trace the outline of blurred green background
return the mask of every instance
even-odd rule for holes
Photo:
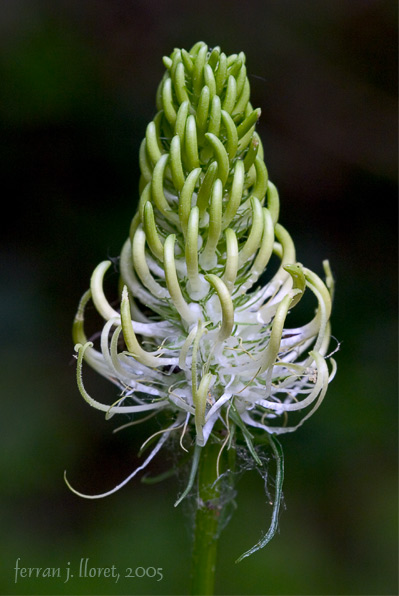
[[[161,58],[175,47],[190,47],[199,39],[228,53],[245,51],[251,79],[253,105],[263,108],[259,126],[270,176],[281,192],[281,221],[295,238],[299,260],[322,274],[321,260],[330,259],[337,284],[332,333],[343,343],[337,357],[339,370],[320,411],[297,432],[282,438],[286,459],[285,508],[280,518],[280,532],[265,549],[235,566],[234,559],[259,539],[271,516],[260,477],[245,473],[238,485],[238,508],[221,538],[216,592],[220,594],[331,595],[397,595],[397,453],[396,236],[397,206],[396,123],[397,23],[396,3],[379,0],[304,1],[142,0],[5,0],[0,11],[0,113],[3,196],[0,261],[1,271],[0,587],[0,594],[186,594],[189,586],[190,537],[188,513],[172,505],[181,487],[174,478],[152,487],[135,480],[107,500],[84,501],[69,492],[63,481],[64,468],[75,487],[90,493],[109,489],[138,465],[137,450],[149,430],[138,427],[112,435],[116,423],[88,407],[77,392],[70,327],[79,300],[98,261],[118,255],[138,201],[138,149],[147,123],[155,112],[155,91],[163,71]],[[82,557],[95,567],[162,567],[164,579],[78,579],[77,570]],[[72,580],[24,578],[15,583],[15,561],[26,567],[72,567]],[[111,403],[116,394],[112,386],[85,369],[89,392]],[[158,474],[171,463],[168,455],[155,459],[150,471]]]

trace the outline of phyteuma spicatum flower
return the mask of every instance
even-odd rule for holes
[[[278,467],[272,524],[264,538],[243,557],[267,543],[276,530],[283,477],[282,451],[276,435],[294,431],[320,407],[336,368],[334,360],[328,357],[333,280],[328,261],[323,262],[327,282],[296,260],[295,244],[287,230],[279,223],[279,195],[276,187],[269,179],[261,140],[255,128],[261,111],[252,107],[244,52],[227,56],[217,47],[211,49],[200,41],[189,50],[177,49],[162,60],[166,69],[156,95],[157,114],[148,125],[139,152],[140,171],[139,205],[120,255],[120,307],[114,310],[104,294],[103,281],[111,261],[101,262],[93,272],[89,288],[80,302],[72,331],[77,355],[77,380],[81,394],[89,404],[110,416],[123,414],[133,416],[133,424],[160,412],[168,412],[168,424],[155,436],[156,444],[141,466],[113,490],[87,498],[98,498],[115,492],[148,465],[172,434],[179,433],[182,450],[194,451],[189,483],[178,503],[193,486],[202,450],[210,442],[220,444],[220,453],[242,444],[259,469],[265,464],[260,454],[268,441]],[[88,395],[82,380],[83,361],[120,388],[120,398],[112,405],[102,404]],[[85,306],[91,300],[105,322],[97,348],[86,337],[84,329]],[[302,326],[289,327],[290,314],[307,291],[315,298],[314,318]],[[266,280],[271,261],[279,263]]]

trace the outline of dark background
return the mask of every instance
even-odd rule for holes
[[[62,479],[65,467],[74,486],[89,493],[110,489],[137,465],[137,450],[152,426],[111,434],[117,423],[86,405],[77,391],[70,328],[79,298],[87,288],[91,272],[100,260],[118,256],[138,200],[138,149],[148,121],[154,116],[156,88],[163,72],[161,58],[175,47],[190,47],[200,39],[229,53],[245,51],[252,90],[252,104],[263,108],[259,126],[270,176],[280,190],[281,222],[296,239],[298,259],[322,275],[321,261],[329,258],[337,282],[332,332],[343,343],[337,357],[339,370],[321,409],[296,433],[282,437],[286,458],[285,507],[280,520],[280,534],[262,551],[235,566],[234,559],[259,539],[271,516],[260,478],[248,472],[238,484],[238,508],[221,538],[216,592],[220,594],[337,595],[397,595],[397,446],[396,259],[397,181],[396,58],[397,54],[396,3],[381,0],[303,1],[203,1],[9,0],[0,5],[0,109],[2,185],[1,282],[1,395],[0,468],[1,502],[0,589],[2,594],[183,594],[187,592],[190,549],[189,517],[173,504],[181,485],[174,478],[153,487],[136,480],[107,500],[84,501],[69,492]],[[147,579],[103,580],[24,579],[15,584],[13,567],[20,556],[20,566],[75,568],[83,556],[94,566],[163,567],[162,582]],[[117,397],[113,386],[85,369],[89,392],[110,403]],[[154,474],[168,468],[168,459],[161,455],[151,468]]]

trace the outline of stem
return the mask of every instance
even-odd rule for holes
[[[214,592],[214,588],[218,535],[218,524],[221,511],[219,482],[215,484],[217,477],[216,465],[217,457],[221,446],[217,444],[211,444],[210,440],[202,449],[198,477],[199,486],[198,493],[198,506],[195,520],[194,539],[192,557],[192,584],[191,595],[211,596]]]

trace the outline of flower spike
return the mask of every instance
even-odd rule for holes
[[[176,505],[190,495],[209,446],[217,447],[217,482],[224,482],[223,458],[239,444],[265,478],[265,444],[276,463],[275,496],[270,529],[259,542],[240,557],[239,561],[263,547],[276,533],[284,474],[282,449],[275,436],[294,431],[320,407],[337,367],[329,352],[334,281],[328,261],[323,262],[326,281],[297,261],[295,245],[290,233],[279,223],[280,205],[277,187],[270,181],[260,137],[255,130],[262,110],[252,107],[244,53],[225,55],[218,46],[211,49],[200,41],[189,50],[176,49],[162,60],[166,70],[156,93],[157,113],[148,125],[139,152],[140,179],[138,207],[120,255],[120,305],[111,305],[103,291],[104,278],[112,262],[105,260],[94,269],[89,289],[79,304],[72,331],[77,353],[77,384],[84,400],[107,416],[158,412],[166,420],[161,430],[144,443],[146,447],[156,435],[161,437],[144,463],[116,488],[97,496],[78,494],[92,499],[112,494],[148,465],[175,430],[181,429],[180,445],[185,456],[191,448],[192,462],[187,484]],[[82,381],[83,361],[117,386],[121,394],[113,405],[102,404],[89,396]],[[91,300],[105,322],[98,341],[88,341],[84,328],[86,304]],[[290,326],[291,313],[306,293],[317,306],[309,321],[300,326]],[[123,429],[142,420],[131,420]]]

